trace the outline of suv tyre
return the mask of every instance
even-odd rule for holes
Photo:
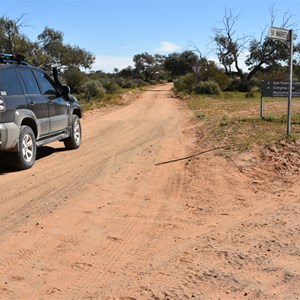
[[[64,140],[64,144],[67,149],[76,149],[80,147],[82,138],[82,133],[80,120],[78,116],[77,115],[73,115],[72,118],[72,133],[70,137]]]
[[[18,148],[16,159],[16,165],[18,168],[23,170],[31,168],[35,162],[36,158],[36,141],[34,133],[30,127],[25,125],[26,126],[21,126],[20,131],[19,137]]]

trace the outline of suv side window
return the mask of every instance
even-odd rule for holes
[[[40,91],[38,85],[34,76],[31,70],[25,69],[21,69],[23,70],[19,70],[19,71],[24,83],[28,94],[40,94]]]
[[[11,70],[5,69],[0,71],[0,95],[19,95],[23,94],[23,89],[17,73],[15,70]]]
[[[48,74],[38,71],[34,71],[34,73],[36,77],[40,87],[42,95],[43,94],[48,94],[55,95],[57,94],[57,90],[55,85],[51,78],[46,75]]]

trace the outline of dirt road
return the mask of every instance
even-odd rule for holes
[[[39,158],[32,169],[21,172],[11,172],[0,168],[0,299],[220,299],[300,299],[299,189],[294,176],[285,181],[270,175],[267,170],[255,169],[253,156],[243,156],[232,162],[214,151],[182,160],[178,159],[210,149],[211,145],[196,139],[195,126],[191,120],[191,114],[180,101],[172,96],[169,84],[148,90],[129,105],[105,114],[100,112],[87,115],[82,122],[84,137],[82,147],[75,151],[64,151],[62,144],[56,143],[39,149]]]

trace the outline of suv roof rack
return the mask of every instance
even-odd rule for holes
[[[9,64],[20,64],[27,65],[29,64],[25,61],[25,57],[23,55],[19,54],[14,54],[0,53],[0,63]]]

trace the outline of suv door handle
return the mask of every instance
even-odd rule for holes
[[[30,100],[29,103],[31,105],[35,105],[35,101],[34,100]]]

